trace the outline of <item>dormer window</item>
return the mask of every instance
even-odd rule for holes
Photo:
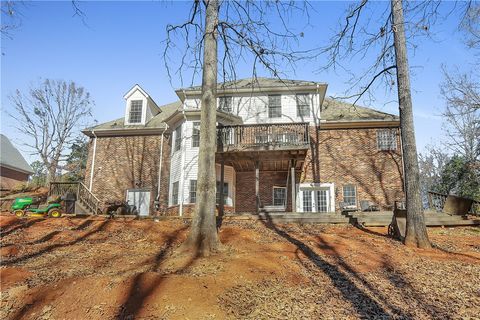
[[[142,110],[143,105],[143,101],[141,100],[132,100],[130,103],[129,117],[129,121],[128,122],[132,124],[140,123],[142,122],[142,118],[143,108]]]

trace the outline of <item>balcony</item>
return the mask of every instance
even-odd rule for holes
[[[228,152],[248,151],[291,150],[308,149],[309,145],[309,123],[277,123],[273,124],[236,125],[228,126],[217,126],[217,152],[223,153]]]

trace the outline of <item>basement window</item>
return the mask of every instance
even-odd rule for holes
[[[383,129],[377,131],[377,144],[378,150],[385,151],[397,150],[397,143],[396,130],[394,129]]]
[[[137,123],[141,123],[142,121],[143,101],[141,100],[132,100],[130,103],[129,117],[128,122],[132,124]]]
[[[172,187],[172,205],[178,205],[179,201],[178,202],[179,192],[179,182],[177,181],[178,182],[173,182]]]
[[[189,188],[190,203],[196,203],[196,196],[197,184],[197,180],[190,180],[190,190]]]
[[[343,200],[346,206],[356,206],[356,187],[353,185],[344,185],[343,188]]]
[[[224,182],[223,190],[224,198],[224,205],[227,204],[228,192],[228,182]],[[216,203],[219,204],[220,204],[220,183],[221,182],[217,181],[216,186]]]
[[[273,187],[273,205],[276,206],[285,206],[286,202],[286,187]]]

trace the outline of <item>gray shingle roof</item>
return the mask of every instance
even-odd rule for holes
[[[386,113],[369,108],[357,105],[353,106],[352,104],[336,100],[325,98],[324,102],[322,106],[321,116],[322,120],[333,121],[343,121],[347,122],[352,121],[366,121],[371,120],[398,121],[399,117],[398,116]]]
[[[7,167],[11,169],[20,171],[28,173],[34,173],[31,167],[24,158],[18,150],[17,150],[6,136],[0,133],[0,165]]]
[[[324,84],[318,82],[298,80],[282,79],[274,78],[256,77],[258,78],[249,78],[241,79],[233,81],[229,81],[222,83],[217,84],[218,88],[229,89],[236,89],[253,88],[251,87],[258,88],[291,87],[299,86],[310,85]],[[202,86],[194,86],[181,89],[179,90],[192,91],[200,90]]]
[[[124,117],[94,126],[86,129],[88,131],[92,130],[113,129],[121,129],[126,128],[130,129],[143,128],[162,128],[166,127],[164,120],[171,115],[183,105],[179,99],[178,101],[158,107],[162,111],[152,118],[144,125],[125,125],[125,119]]]

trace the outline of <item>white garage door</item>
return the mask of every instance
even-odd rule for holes
[[[131,205],[135,205],[136,209],[138,212],[139,216],[148,216],[149,214],[150,198],[150,190],[140,189],[129,189],[131,190],[127,190],[127,199],[129,204]]]

